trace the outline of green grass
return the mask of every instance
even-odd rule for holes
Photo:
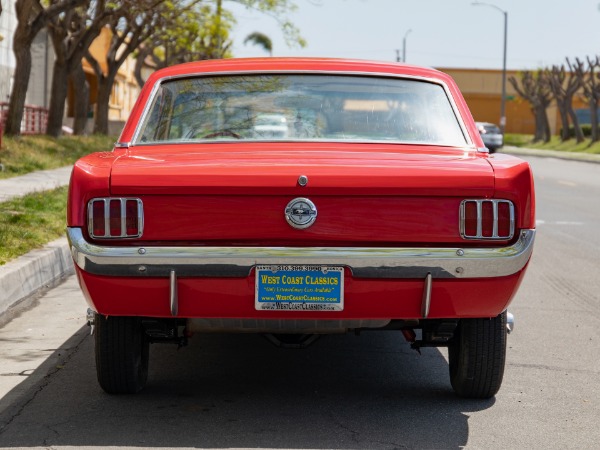
[[[8,261],[22,255],[51,241],[65,235],[67,187],[61,187],[54,190],[30,194],[25,196],[0,203],[0,266]]]
[[[555,150],[560,151],[596,154],[600,154],[600,142],[593,143],[588,139],[578,144],[575,139],[570,139],[566,141],[562,142],[558,136],[552,136],[550,142],[546,143],[533,143],[533,135],[515,134],[506,133],[505,138],[505,144],[520,147],[539,149]]]
[[[5,202],[0,202],[0,266],[5,263],[34,249],[42,247],[49,242],[65,235],[67,187],[63,187],[56,190],[36,193]],[[52,169],[70,165],[84,155],[95,152],[111,150],[116,139],[112,136],[68,136],[56,138],[41,135],[12,138],[3,137],[0,152],[0,161],[4,170],[0,172],[0,180],[29,173],[38,170]]]
[[[111,151],[116,140],[114,136],[95,135],[91,136],[67,136],[56,138],[40,135],[15,138],[3,137],[0,152],[0,163],[5,168],[0,173],[0,179],[8,178],[39,170],[52,169],[70,165],[84,155],[99,151]]]

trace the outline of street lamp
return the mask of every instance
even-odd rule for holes
[[[413,29],[409,29],[405,34],[403,38],[403,45],[402,56],[402,60],[405,64],[406,62],[406,40],[408,35],[412,30]]]
[[[477,6],[479,5],[492,7],[500,12],[504,15],[504,36],[503,57],[502,80],[501,112],[500,113],[500,128],[503,135],[504,133],[506,122],[505,108],[506,94],[506,66],[507,44],[507,23],[508,13],[497,6],[492,4],[481,2],[476,1],[471,4]]]

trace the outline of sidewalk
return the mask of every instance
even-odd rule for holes
[[[11,314],[8,310],[26,301],[34,298],[38,294],[57,285],[67,276],[74,273],[73,265],[66,238],[61,238],[48,244],[42,249],[35,250],[12,261],[7,264],[0,266],[0,326],[11,319]],[[17,177],[0,180],[0,203],[33,192],[53,189],[62,186],[68,185],[71,171],[71,166],[57,169],[40,171]]]
[[[49,190],[63,186],[68,185],[72,167],[68,166],[57,169],[40,171],[34,172],[21,176],[5,179],[0,179],[0,202],[2,202],[37,191]]]

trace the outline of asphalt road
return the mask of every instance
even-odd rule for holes
[[[307,350],[279,350],[261,337],[252,335],[197,335],[186,348],[152,346],[148,387],[136,396],[108,396],[101,391],[95,380],[93,342],[83,325],[85,305],[73,277],[40,299],[38,305],[0,330],[0,385],[9,386],[0,399],[0,447],[101,447],[373,449],[412,448],[560,449],[567,448],[600,448],[600,232],[600,166],[595,164],[529,157],[536,175],[538,232],[534,255],[528,275],[510,309],[516,316],[516,329],[510,337],[504,384],[495,399],[484,401],[458,399],[450,389],[445,350],[424,349],[421,356],[410,349],[398,332],[323,337]]]

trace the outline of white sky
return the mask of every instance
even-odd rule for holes
[[[234,2],[226,1],[223,6],[235,13],[238,21],[234,31],[234,57],[267,56],[260,47],[242,44],[245,36],[259,30],[272,38],[275,56],[321,56],[396,61],[396,49],[402,54],[403,39],[407,30],[412,30],[406,37],[406,59],[408,63],[427,66],[502,69],[504,15],[490,6],[472,6],[473,0],[295,0],[299,10],[289,16],[309,43],[304,49],[287,48],[275,19],[239,8]],[[567,56],[571,58],[600,55],[600,0],[492,0],[488,1],[508,13],[507,68],[516,70],[537,68],[563,63]]]

